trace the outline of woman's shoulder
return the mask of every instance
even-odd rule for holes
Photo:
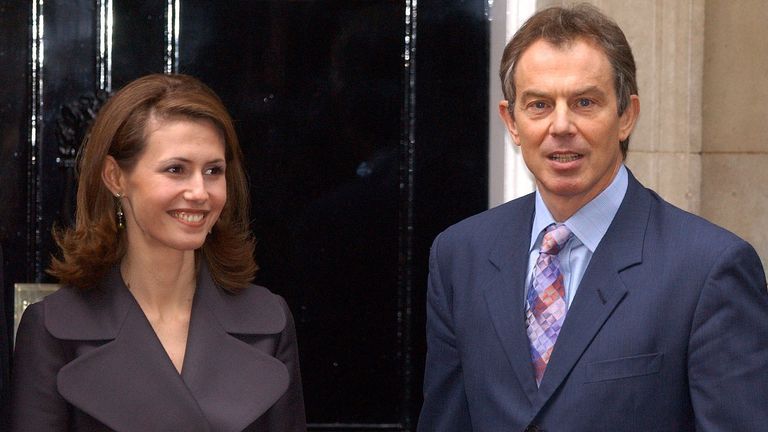
[[[283,297],[269,289],[263,286],[255,284],[248,284],[245,288],[234,294],[229,295],[230,300],[235,303],[240,307],[248,311],[257,311],[264,314],[284,315],[287,310],[287,305]]]
[[[88,294],[70,286],[63,286],[36,303],[29,305],[24,311],[19,324],[18,334],[23,335],[31,333],[38,334],[43,333],[56,339],[79,339],[83,334],[81,330],[88,327],[97,328],[96,324],[89,325],[85,324],[91,322],[95,314],[95,310],[86,298]]]
[[[114,338],[119,330],[120,324],[125,315],[130,304],[130,299],[125,296],[129,295],[118,288],[110,285],[108,279],[94,287],[85,289],[64,285],[55,292],[47,296],[40,302],[40,306],[44,313],[44,324],[49,333],[59,339],[86,340],[97,340]]]
[[[47,310],[51,308],[65,308],[90,309],[92,304],[101,296],[101,289],[83,289],[68,285],[61,285],[58,289],[41,300],[40,304]]]
[[[290,312],[284,299],[279,295],[260,285],[250,284],[235,294],[222,289],[218,288],[215,295],[211,300],[211,304],[220,321],[227,331],[231,333],[252,334],[270,334],[281,333],[285,328],[290,316]]]

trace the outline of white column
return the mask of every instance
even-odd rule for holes
[[[498,104],[503,98],[498,71],[504,47],[517,30],[536,11],[536,0],[497,0],[491,4],[491,46],[489,74],[490,89],[489,98],[489,207],[493,207],[533,191],[534,187],[531,175],[524,163],[520,151],[511,139],[498,115]]]

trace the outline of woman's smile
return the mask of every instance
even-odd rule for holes
[[[196,226],[202,225],[203,220],[208,212],[204,211],[177,210],[169,212],[171,216],[186,224]]]

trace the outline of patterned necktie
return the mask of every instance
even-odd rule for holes
[[[570,230],[563,224],[552,224],[546,228],[539,256],[535,265],[533,273],[531,287],[528,291],[526,316],[527,332],[531,345],[531,354],[537,385],[540,384],[567,312],[567,307],[563,277],[560,270],[559,252],[572,237]]]

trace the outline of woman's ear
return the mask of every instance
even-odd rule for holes
[[[121,194],[124,193],[124,176],[122,170],[116,160],[109,154],[105,159],[102,171],[102,179],[107,187],[113,195]]]

